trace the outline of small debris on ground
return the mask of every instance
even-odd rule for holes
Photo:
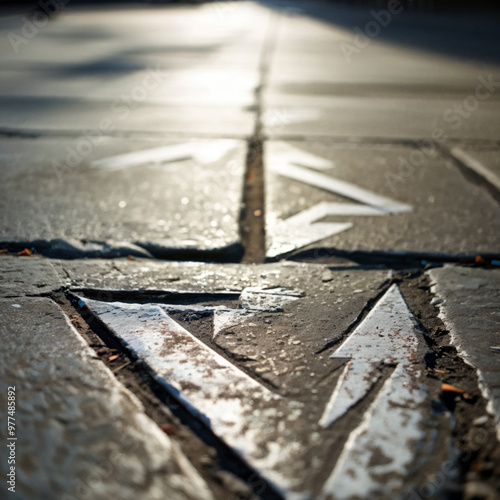
[[[442,392],[452,392],[460,394],[464,394],[466,392],[465,391],[452,385],[445,383],[443,383],[441,387]]]
[[[31,256],[32,254],[32,252],[27,248],[26,248],[16,254],[19,256]]]
[[[479,426],[483,425],[487,423],[489,418],[487,417],[489,416],[485,415],[474,419],[473,424],[473,425],[478,426]]]

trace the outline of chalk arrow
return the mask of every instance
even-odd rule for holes
[[[155,148],[118,155],[106,158],[92,162],[90,166],[92,168],[110,171],[121,170],[150,164],[155,165],[190,159],[194,160],[201,164],[207,164],[212,163],[220,159],[231,150],[237,147],[239,143],[237,140],[215,139],[217,140],[202,140]]]
[[[379,301],[365,319],[330,358],[350,358],[341,376],[320,420],[320,425],[326,428],[343,415],[353,406],[366,396],[373,385],[380,377],[380,368],[383,363],[398,367],[398,371],[405,373],[406,378],[411,379],[412,363],[417,350],[419,331],[415,320],[407,306],[397,286],[393,285]]]

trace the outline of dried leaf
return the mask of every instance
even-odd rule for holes
[[[27,248],[26,248],[23,250],[18,252],[17,255],[20,256],[31,256],[32,254],[32,252]]]
[[[449,384],[443,383],[441,387],[441,390],[444,392],[452,392],[460,394],[465,394],[465,391],[454,386]]]
[[[7,253],[8,251],[8,249],[0,249],[0,254]]]
[[[126,259],[130,261],[133,261],[138,260],[136,258],[130,255],[127,255]]]
[[[113,355],[108,358],[108,362],[111,362],[116,360],[121,356],[118,354],[114,354],[116,355]]]

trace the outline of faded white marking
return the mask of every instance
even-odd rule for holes
[[[273,225],[272,242],[266,254],[270,257],[274,257],[334,235],[349,229],[354,225],[349,222],[340,223],[326,222],[318,223],[317,221],[328,216],[379,216],[388,214],[385,210],[377,207],[348,203],[321,202],[292,216],[285,220],[278,219]]]
[[[414,360],[418,343],[418,327],[397,286],[393,285],[378,302],[365,319],[330,358],[350,358],[324,411],[320,424],[325,428],[329,426],[363,398],[380,376],[379,368],[384,363],[402,365],[405,370],[413,373],[412,364]]]
[[[458,146],[454,146],[450,151],[453,156],[479,175],[488,181],[492,185],[497,189],[500,190],[500,178],[496,174],[481,163],[480,161],[473,157]]]
[[[396,366],[365,414],[360,425],[351,433],[338,461],[322,490],[321,499],[333,497],[340,500],[355,498],[393,498],[398,497],[414,461],[414,452],[416,444],[425,438],[424,417],[421,406],[427,400],[427,390],[421,382],[421,372],[413,366],[417,349],[419,333],[418,327],[397,286],[393,285],[383,296],[361,324],[331,357],[336,358],[351,358],[339,380],[320,422],[323,427],[327,427],[365,397],[380,376],[379,368],[384,363]]]
[[[348,182],[337,179],[323,173],[311,171],[310,168],[325,169],[333,168],[333,163],[326,160],[289,146],[285,143],[280,142],[271,144],[271,151],[268,155],[268,169],[280,175],[316,187],[358,202],[363,205],[347,203],[321,202],[285,220],[271,213],[268,215],[267,231],[270,243],[267,253],[268,257],[276,257],[311,244],[352,228],[353,224],[349,222],[315,222],[326,216],[378,216],[408,212],[412,210],[412,206],[377,194]]]
[[[374,193],[349,182],[340,180],[318,172],[314,172],[306,168],[292,164],[286,157],[284,160],[278,159],[270,162],[270,167],[272,171],[281,175],[292,179],[330,192],[361,203],[382,209],[388,214],[393,213],[407,212],[412,210],[412,206],[391,199]]]
[[[90,167],[103,170],[112,171],[121,170],[151,164],[160,164],[189,159],[191,158],[201,164],[208,164],[216,161],[220,159],[231,150],[238,146],[239,141],[226,139],[215,139],[213,140],[204,140],[189,142],[144,150],[114,156],[95,161],[90,164]]]
[[[334,470],[323,487],[320,499],[333,498],[340,500],[356,498],[399,498],[401,490],[414,462],[414,451],[418,442],[424,439],[425,431],[423,427],[424,419],[420,406],[427,400],[427,392],[406,369],[403,364],[399,364],[384,385],[364,416],[360,426],[351,433]]]
[[[295,423],[298,415],[302,412],[303,404],[295,401],[287,402],[247,375],[200,341],[167,315],[162,306],[155,304],[146,305],[100,302],[81,297],[79,302],[86,305],[139,359],[144,361],[154,377],[195,416],[199,418],[261,474],[286,498],[292,500],[304,500],[310,497],[308,493],[299,493],[294,490],[300,483],[299,479],[290,472],[290,464],[301,445],[297,442],[298,430]],[[171,306],[172,310],[179,311],[179,306]],[[283,430],[277,433],[278,428]]]
[[[231,309],[227,310],[215,310],[213,318],[213,338],[223,331],[235,326],[243,322],[247,318],[253,316],[253,313],[249,313],[248,311],[244,311],[237,309]]]
[[[259,312],[267,312],[271,313],[282,312],[284,305],[305,295],[301,290],[290,290],[280,287],[273,288],[249,287],[243,290],[240,296],[240,309],[233,309],[222,306],[180,305],[162,304],[159,306],[170,314],[185,312],[202,313],[208,313],[213,314],[213,338],[223,331],[239,324],[252,317]]]
[[[242,307],[248,310],[274,312],[282,312],[282,307],[286,304],[304,296],[303,292],[299,290],[290,290],[280,287],[274,288],[248,287],[243,290],[240,298]]]
[[[318,170],[328,170],[334,168],[335,166],[334,162],[297,148],[285,142],[272,142],[272,155],[279,157],[280,161],[297,165],[301,165]]]

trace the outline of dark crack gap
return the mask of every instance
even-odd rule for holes
[[[424,337],[430,352],[425,358],[427,378],[426,382],[429,387],[429,396],[432,401],[445,407],[453,416],[452,438],[459,451],[457,465],[462,485],[469,481],[486,483],[500,493],[500,445],[497,439],[494,419],[487,411],[488,402],[482,395],[476,370],[464,361],[453,345],[447,328],[439,317],[439,309],[431,303],[432,297],[428,275],[422,275],[404,281],[400,284],[400,288],[409,307],[421,328],[427,333]],[[466,391],[468,399],[456,394],[443,393],[440,388],[442,383],[450,384]],[[478,426],[473,423],[475,419],[485,415],[489,418],[485,424]]]
[[[265,38],[262,48],[259,67],[259,84],[255,90],[256,115],[255,127],[253,136],[249,141],[246,162],[246,170],[244,182],[243,201],[240,217],[240,238],[245,251],[241,263],[264,263],[266,256],[265,218],[265,183],[263,125],[262,119],[263,109],[263,93],[268,84],[269,70],[276,42],[279,18],[276,14],[270,14],[266,30]]]

